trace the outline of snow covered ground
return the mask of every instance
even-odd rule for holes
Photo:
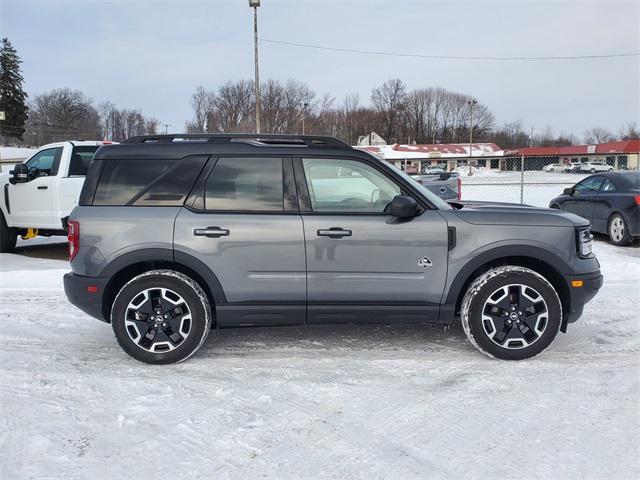
[[[200,353],[181,365],[154,367],[138,363],[119,350],[109,326],[86,316],[67,303],[62,290],[62,274],[67,271],[67,262],[36,257],[64,258],[64,247],[46,246],[31,249],[28,256],[0,254],[0,479],[95,479],[118,478],[295,479],[554,478],[598,479],[609,478],[637,478],[640,474],[640,325],[640,248],[617,248],[601,241],[595,247],[606,280],[602,291],[587,307],[584,316],[539,357],[518,363],[491,360],[473,349],[457,327],[446,332],[427,326],[360,326],[229,330],[217,341],[211,337]]]

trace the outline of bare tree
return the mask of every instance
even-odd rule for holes
[[[191,97],[191,105],[194,111],[194,119],[191,125],[195,131],[191,133],[201,133],[205,131],[208,112],[211,110],[215,97],[213,93],[207,90],[202,86],[198,86]]]
[[[93,105],[92,101],[84,95],[81,91],[68,88],[60,88],[36,96],[31,104],[27,127],[28,136],[35,137],[35,143],[40,144],[72,139],[85,140],[95,140],[101,138],[101,129],[99,113]]]
[[[228,81],[219,88],[217,94],[213,97],[211,110],[216,112],[216,116],[209,116],[213,123],[208,127],[208,131],[235,132],[253,129],[255,124],[254,121],[255,101],[254,90],[254,81],[240,80],[235,82]]]
[[[611,132],[601,127],[593,127],[585,131],[584,139],[585,143],[590,144],[595,144],[606,143],[614,140],[614,137]]]
[[[636,122],[629,122],[619,129],[619,139],[622,140],[640,139],[640,131],[637,126]]]
[[[314,102],[316,94],[309,86],[296,80],[290,79],[284,84],[277,80],[269,80],[261,86],[261,116],[262,128],[265,133],[291,133],[299,130],[299,126],[303,112],[301,105],[308,104],[306,112],[313,113],[316,106]]]
[[[102,130],[102,138],[113,141],[122,141],[130,137],[139,135],[152,134],[157,132],[158,120],[150,117],[146,117],[141,111],[130,109],[118,109],[112,102],[103,102],[99,107]]]
[[[400,135],[400,118],[404,111],[406,106],[406,89],[404,83],[399,79],[389,79],[383,85],[372,90],[371,101],[375,109],[380,114],[381,128],[381,133],[388,142],[395,142]]]

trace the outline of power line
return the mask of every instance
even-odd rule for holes
[[[534,61],[555,60],[586,60],[640,56],[640,53],[623,53],[592,55],[562,56],[535,56],[527,57],[523,56],[513,57],[485,56],[459,56],[437,55],[402,53],[352,49],[346,48],[329,47],[325,46],[293,42],[283,41],[261,38],[260,41],[275,44],[339,52],[353,53],[369,55],[391,56],[443,60],[469,60],[492,61],[526,61],[530,60]]]

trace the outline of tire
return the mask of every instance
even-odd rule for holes
[[[461,310],[462,326],[470,342],[481,352],[491,357],[507,360],[519,360],[533,357],[548,347],[556,336],[561,326],[562,314],[561,302],[555,289],[543,276],[532,270],[518,266],[503,266],[489,270],[471,283],[463,299]]]
[[[555,209],[559,210],[560,208],[557,204],[553,204],[548,208]]]
[[[596,173],[596,169],[592,168],[590,171],[591,175],[592,174]]]
[[[136,360],[150,364],[168,364],[184,361],[196,352],[203,344],[211,328],[212,316],[209,301],[203,289],[191,278],[181,273],[170,270],[153,270],[136,276],[121,289],[114,301],[111,316],[112,329],[120,346]]]
[[[0,253],[6,253],[13,252],[15,249],[17,241],[17,231],[10,227],[8,227],[5,219],[3,214],[0,211]]]
[[[555,169],[553,168],[551,168],[550,167],[549,172],[553,172],[551,173],[555,172]]]
[[[615,213],[609,219],[607,232],[612,244],[619,246],[624,246],[628,245],[633,241],[629,233],[627,222],[620,213]]]

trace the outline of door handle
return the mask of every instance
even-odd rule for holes
[[[38,186],[37,189],[40,190],[44,190],[48,189],[48,186]]]
[[[229,230],[213,226],[215,227],[198,228],[194,230],[194,236],[205,236],[211,238],[218,238],[222,236],[227,236],[231,233]]]
[[[343,237],[347,237],[352,235],[352,231],[343,229],[339,227],[332,227],[328,229],[320,229],[316,232],[318,236],[325,236],[331,238],[338,239]]]

